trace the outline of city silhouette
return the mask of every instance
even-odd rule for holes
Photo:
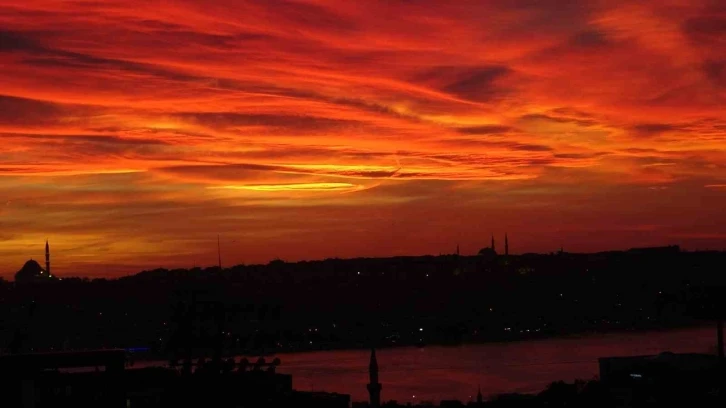
[[[301,0],[65,1],[27,0],[0,4],[0,408],[305,407],[337,408],[458,407],[721,407],[726,405],[726,210],[726,1],[522,0]]]
[[[45,243],[46,267],[30,259],[16,274],[14,282],[2,281],[1,289],[4,300],[1,367],[21,382],[8,384],[20,406],[55,406],[62,404],[100,404],[142,406],[275,406],[309,404],[329,406],[383,406],[412,405],[536,406],[558,404],[581,406],[615,406],[619,404],[661,404],[681,398],[683,403],[719,404],[723,350],[721,315],[724,279],[716,266],[725,264],[726,252],[690,252],[671,246],[582,254],[561,251],[545,254],[509,254],[509,236],[505,237],[504,254],[497,254],[495,238],[475,255],[466,256],[457,251],[447,255],[414,257],[339,259],[292,263],[277,260],[261,265],[147,271],[116,279],[93,279],[51,275],[50,242]],[[386,361],[380,371],[376,349],[431,350],[431,364],[453,364],[435,356],[439,346],[492,345],[524,341],[541,341],[566,335],[591,336],[595,333],[647,334],[652,330],[706,327],[698,333],[708,347],[675,355],[665,348],[651,354],[591,357],[600,370],[569,384],[552,377],[549,385],[529,394],[487,392],[487,383],[479,385],[468,401],[442,398],[432,402],[414,394],[402,401],[386,397],[387,391],[399,396],[402,391],[385,387],[386,367],[399,379],[401,375]],[[285,369],[285,356],[312,351],[369,349],[368,380],[355,394],[368,396],[364,403],[334,389],[294,389],[291,375],[277,372]],[[487,378],[490,364],[482,364],[472,382]],[[584,358],[573,352],[566,361]],[[314,383],[315,374],[304,379]]]

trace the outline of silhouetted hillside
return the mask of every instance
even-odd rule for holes
[[[641,329],[687,325],[701,319],[714,318],[722,287],[726,287],[726,252],[681,252],[674,248],[591,254],[529,254],[518,256],[438,256],[344,259],[291,263],[275,261],[265,265],[241,265],[225,269],[153,270],[114,280],[68,278],[50,284],[30,285],[0,284],[0,296],[7,307],[2,309],[2,346],[10,349],[44,349],[114,347],[149,347],[156,352],[179,353],[180,348],[193,347],[195,353],[207,354],[220,346],[226,354],[252,350],[297,350],[364,346],[373,342],[380,345],[440,344],[519,339],[576,332],[621,329]]]

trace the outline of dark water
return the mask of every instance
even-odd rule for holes
[[[533,393],[540,391],[554,380],[591,379],[598,375],[598,357],[655,354],[665,351],[715,353],[715,327],[658,332],[612,334],[511,343],[503,343],[454,347],[434,347],[385,349],[377,351],[383,400],[395,399],[401,402],[452,399],[467,401],[475,397],[479,384],[484,395],[516,392]],[[315,390],[351,394],[353,401],[368,399],[366,390],[369,350],[301,353],[280,355],[282,364],[277,371],[292,374],[294,388],[300,390]]]
[[[573,381],[577,379],[590,380],[598,375],[598,357],[658,354],[665,351],[680,353],[691,352],[714,354],[716,350],[716,325],[707,327],[653,332],[630,332],[507,343],[498,343],[452,347],[439,347],[382,349],[377,351],[383,400],[396,400],[400,402],[435,401],[454,399],[465,401],[475,398],[478,385],[485,396],[506,393],[537,393],[556,380]],[[277,372],[292,374],[294,389],[306,391],[314,390],[350,394],[353,401],[367,400],[368,367],[370,352],[366,350],[347,350],[282,354],[278,356],[282,362]],[[152,361],[135,366],[155,365]],[[250,361],[255,361],[258,356],[247,356]],[[268,362],[275,356],[267,356]]]

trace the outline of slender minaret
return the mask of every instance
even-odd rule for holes
[[[218,234],[218,263],[220,271],[222,270],[222,266],[221,253],[220,238]]]
[[[482,407],[483,405],[483,397],[481,392],[481,388],[480,385],[478,390],[477,397],[477,405],[478,407]]]
[[[505,256],[508,256],[509,252],[508,241],[508,237],[506,233],[505,234]]]
[[[375,352],[375,348],[371,348],[371,354],[369,368],[369,384],[367,384],[367,388],[369,393],[370,399],[370,408],[380,408],[380,394],[382,387],[378,380],[378,366]]]
[[[458,256],[460,255],[459,244],[457,244],[456,249],[456,255]]]
[[[51,274],[50,259],[50,257],[49,242],[46,240],[45,252],[46,262],[46,271],[50,277]]]
[[[719,316],[717,323],[717,353],[719,361],[719,365],[724,363],[724,345],[723,328],[724,324],[723,319]]]
[[[492,251],[496,252],[495,247],[495,241],[494,236],[492,233],[491,242],[491,247]]]

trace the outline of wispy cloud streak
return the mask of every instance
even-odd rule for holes
[[[513,235],[531,234],[522,250],[547,249],[548,237],[535,238],[537,231],[559,231],[579,242],[563,214],[602,234],[602,240],[582,249],[641,244],[643,236],[620,236],[606,227],[616,220],[618,226],[647,203],[656,206],[640,225],[658,225],[649,237],[710,237],[712,246],[726,245],[723,228],[700,224],[701,214],[716,212],[723,205],[726,153],[726,9],[717,1],[486,1],[292,1],[188,0],[163,4],[142,1],[54,2],[31,0],[23,2],[0,2],[0,200],[0,223],[12,232],[2,236],[0,275],[13,273],[26,257],[38,256],[35,246],[45,236],[55,237],[68,260],[56,270],[113,275],[113,270],[96,271],[91,264],[118,265],[118,272],[141,265],[158,265],[155,257],[174,252],[179,266],[207,259],[199,243],[223,230],[244,245],[235,261],[261,261],[286,254],[290,259],[346,255],[440,252],[438,245],[465,236],[476,249],[480,227],[492,233],[506,229]],[[420,244],[396,244],[389,238],[402,234],[385,227],[394,222],[421,238]],[[309,233],[335,235],[336,249],[310,239]],[[516,222],[501,215],[514,211],[532,223]],[[613,201],[607,208],[589,202],[594,196]],[[454,206],[461,220],[432,222],[451,214]],[[672,219],[674,208],[681,208],[681,219]]]

